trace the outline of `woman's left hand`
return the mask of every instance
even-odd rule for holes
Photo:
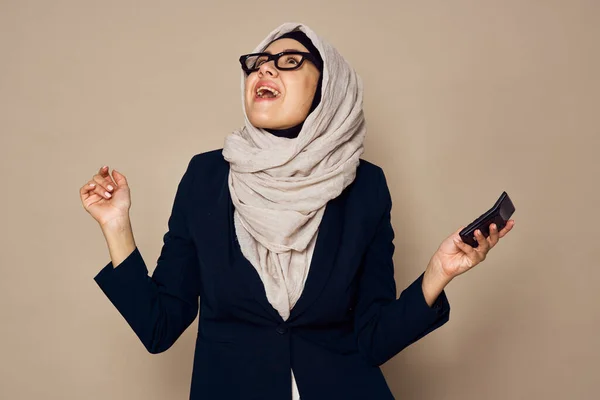
[[[485,260],[487,254],[498,242],[503,237],[514,227],[514,220],[509,220],[504,228],[499,233],[495,224],[491,224],[489,229],[490,235],[486,238],[478,229],[475,233],[475,237],[478,242],[478,247],[474,248],[463,242],[459,235],[464,226],[460,228],[442,242],[438,249],[432,258],[433,266],[445,277],[450,281],[455,277],[462,274],[475,266]]]

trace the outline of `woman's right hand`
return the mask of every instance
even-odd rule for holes
[[[128,220],[131,203],[130,190],[125,176],[113,169],[112,176],[113,180],[109,174],[108,169],[108,165],[100,169],[85,185],[80,188],[80,196],[84,209],[103,227],[113,223],[118,223]]]

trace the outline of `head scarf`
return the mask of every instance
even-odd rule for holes
[[[260,52],[274,39],[285,33],[297,30],[304,32],[314,45],[323,59],[321,101],[306,119],[298,137],[292,140],[270,134],[263,129],[253,126],[248,119],[245,107],[245,72],[241,72],[242,105],[246,125],[226,136],[223,151],[224,158],[231,164],[228,183],[233,204],[235,229],[242,252],[257,271],[264,285],[268,300],[285,321],[302,291],[309,269],[320,224],[328,201],[335,198],[354,180],[360,157],[364,150],[363,143],[366,131],[363,109],[363,89],[362,80],[335,48],[320,37],[306,25],[298,23],[284,23],[269,34],[252,52]]]

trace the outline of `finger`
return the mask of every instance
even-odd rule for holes
[[[89,196],[94,194],[94,191],[95,185],[93,181],[89,181],[80,188],[80,195],[83,199],[87,199]]]
[[[102,196],[96,191],[97,185],[93,180],[92,180],[90,180],[84,185],[80,188],[80,193],[82,200],[87,200],[91,197],[93,196],[97,196],[100,198],[104,197]]]
[[[96,184],[101,185],[105,191],[111,192],[111,193],[117,188],[117,184],[109,177],[104,177],[98,174],[95,174],[93,178]]]
[[[488,229],[488,236],[485,236],[481,230],[477,230],[479,231],[479,237],[484,247],[481,248],[481,249],[486,251],[487,252],[489,250],[491,245],[490,241],[490,237],[489,226]]]
[[[490,249],[493,248],[498,241],[499,240],[499,236],[497,228],[497,224],[493,223],[489,225],[489,229],[490,235],[489,233],[488,241],[490,245]]]
[[[128,186],[128,182],[125,176],[115,169],[113,169],[112,174],[112,176],[114,180],[118,186],[126,187]]]
[[[475,232],[475,236],[477,241],[479,245],[476,249],[477,251],[485,256],[485,255],[489,249],[490,244],[487,240],[487,239],[479,229],[478,228]]]
[[[94,191],[94,192],[102,197],[107,199],[112,197],[112,196],[108,189],[105,185],[105,181],[98,175],[94,175],[93,179],[90,184],[95,184]]]
[[[515,222],[514,220],[509,220],[505,226],[499,233],[499,238],[501,238],[505,236],[514,226]]]
[[[102,178],[104,182],[103,186],[111,192],[115,189],[118,185],[112,178],[109,173],[109,169],[108,166],[103,166],[99,171],[100,172],[96,174]]]
[[[460,236],[455,236],[453,240],[456,246],[466,254],[471,256],[475,254],[475,249],[467,243],[463,242]]]

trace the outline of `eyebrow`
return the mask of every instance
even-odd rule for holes
[[[302,50],[296,49],[287,49],[283,50],[277,53],[284,52],[292,51],[295,52],[303,52]],[[269,51],[264,51],[265,53],[272,54],[274,54]]]

